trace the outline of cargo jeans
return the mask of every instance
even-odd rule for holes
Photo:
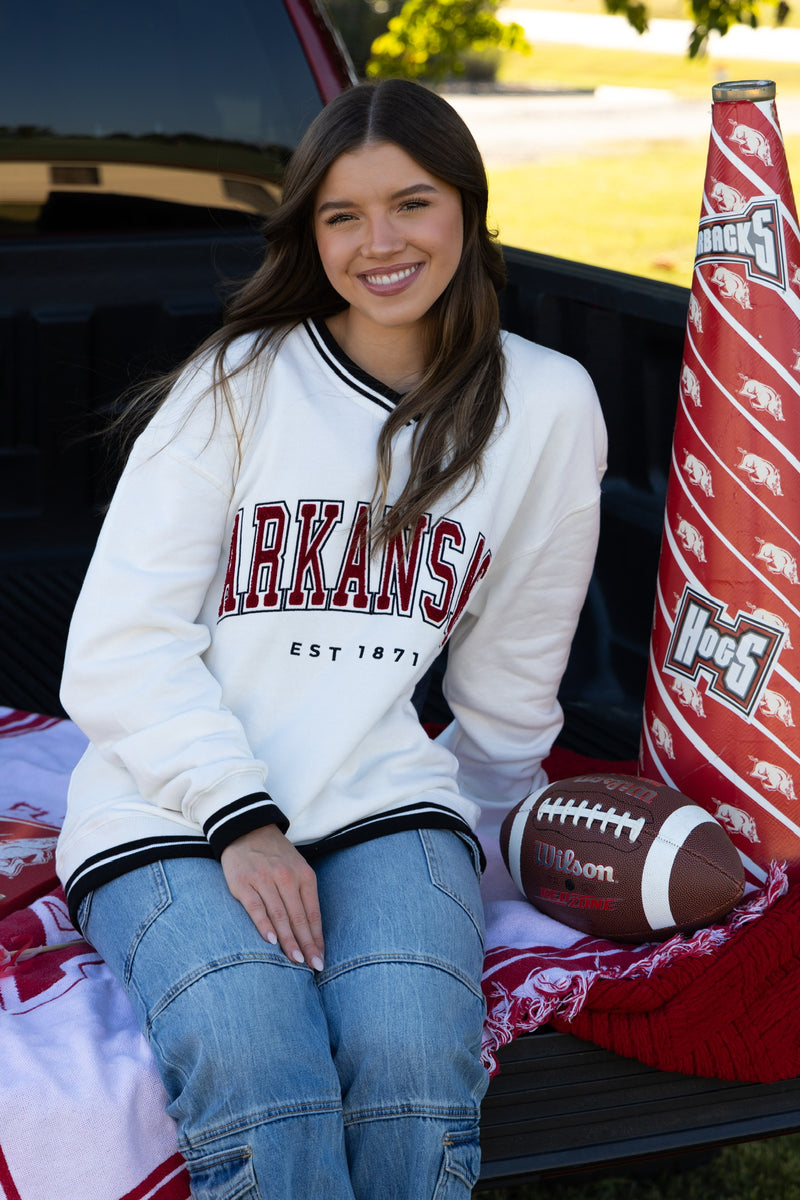
[[[243,908],[230,895],[218,862],[197,858],[167,860],[135,870],[95,890],[79,906],[79,925],[125,987],[156,1060],[198,1200],[467,1200],[479,1174],[478,1120],[488,1076],[481,1063],[483,923],[475,849],[451,830],[416,830],[397,833],[325,855],[315,861],[325,940],[325,968],[319,975],[262,940]]]

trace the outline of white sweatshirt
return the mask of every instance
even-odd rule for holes
[[[593,385],[577,362],[512,335],[504,335],[507,409],[485,455],[482,480],[467,499],[443,498],[419,525],[412,540],[370,557],[366,541],[379,430],[398,396],[351,363],[321,323],[309,322],[291,332],[268,367],[260,360],[232,378],[234,420],[223,405],[215,418],[204,365],[188,370],[134,447],[111,504],[71,623],[62,690],[63,704],[91,743],[73,775],[56,864],[74,915],[82,896],[111,878],[155,859],[181,855],[219,856],[232,839],[274,821],[309,855],[403,828],[448,826],[470,836],[480,817],[495,830],[507,809],[544,781],[541,765],[563,720],[556,696],[592,568],[598,528],[599,483],[605,463],[605,431]],[[435,741],[426,736],[410,700],[414,688],[446,642],[450,644],[444,690],[455,719]],[[406,475],[411,427],[395,442],[392,500]],[[251,343],[243,338],[228,354],[234,364]],[[245,429],[238,459],[235,426]]]

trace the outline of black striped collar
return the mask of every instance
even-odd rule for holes
[[[388,412],[392,411],[402,398],[402,394],[370,375],[349,358],[332,335],[323,319],[311,318],[303,323],[315,348],[331,370],[350,387]]]

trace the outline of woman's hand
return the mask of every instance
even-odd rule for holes
[[[245,908],[262,937],[272,944],[279,943],[285,954],[298,963],[307,962],[318,972],[323,969],[324,946],[315,872],[276,825],[269,825],[242,836],[228,845],[221,855],[221,864],[230,892]]]

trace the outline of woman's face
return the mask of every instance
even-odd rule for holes
[[[351,307],[347,318],[357,325],[361,334],[377,334],[379,329],[418,326],[453,277],[461,257],[463,242],[463,216],[459,190],[425,170],[399,146],[386,142],[370,144],[340,156],[329,169],[316,196],[314,230],[322,265],[332,286]]]

